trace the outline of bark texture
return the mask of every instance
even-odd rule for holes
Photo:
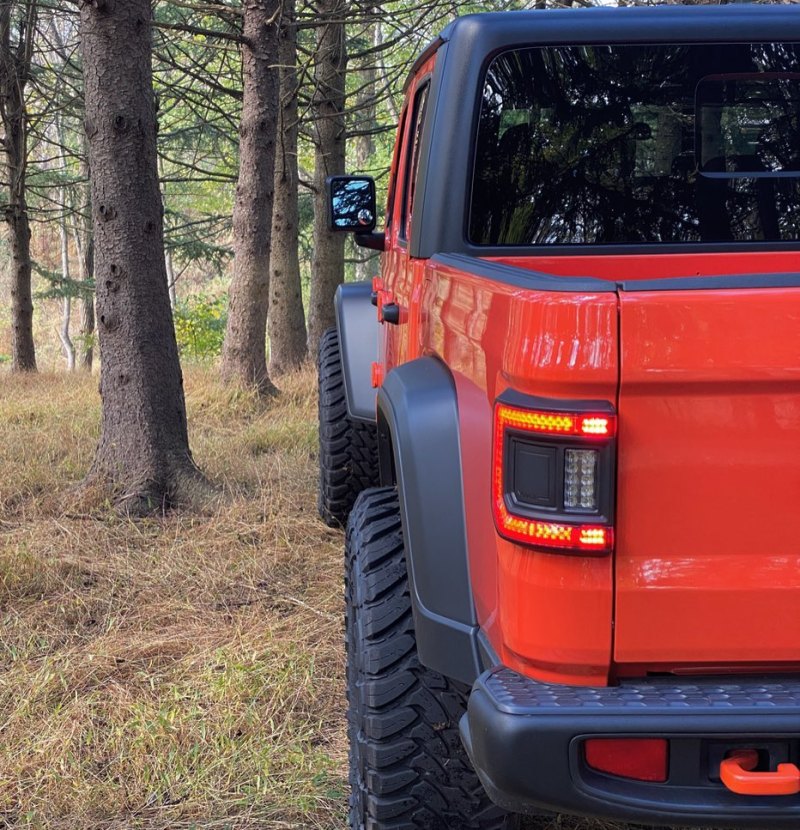
[[[189,448],[182,378],[169,301],[164,260],[162,213],[156,161],[156,120],[151,67],[151,0],[96,0],[81,4],[81,40],[85,81],[86,123],[92,179],[92,203],[99,340],[102,360],[100,387],[102,402],[101,436],[89,480],[112,484],[125,508],[136,514],[207,496],[208,484],[194,465]]]
[[[91,373],[93,366],[94,348],[93,344],[95,333],[95,320],[94,297],[89,296],[81,298],[81,335],[80,368],[85,371]]]
[[[374,55],[370,54],[365,59],[364,64],[359,73],[359,91],[356,98],[357,126],[355,141],[355,154],[356,172],[369,175],[374,174],[370,168],[375,151],[374,132],[377,128],[377,68]],[[357,246],[353,240],[355,259],[355,278],[360,281],[368,280],[374,275],[378,252]],[[370,44],[375,49],[380,49],[378,22],[373,22],[368,29]],[[369,5],[365,10],[365,17],[372,17],[376,9]]]
[[[94,352],[95,325],[94,290],[93,286],[94,274],[94,240],[91,213],[91,197],[88,141],[84,132],[82,137],[81,178],[86,183],[79,188],[80,200],[80,209],[76,215],[72,228],[73,236],[78,257],[79,279],[82,284],[80,296],[80,333],[77,362],[80,368],[88,373],[92,371]]]
[[[315,65],[315,88],[313,98],[315,149],[313,251],[308,341],[309,353],[316,355],[322,333],[335,324],[333,300],[336,289],[344,278],[344,235],[332,233],[327,229],[327,206],[325,183],[327,176],[345,173],[346,127],[344,115],[346,59],[345,40],[345,22],[347,15],[347,3],[342,0],[319,0],[314,4],[317,11],[317,51]]]
[[[298,245],[298,173],[297,158],[298,130],[297,29],[295,15],[295,0],[284,0],[279,36],[280,88],[280,104],[275,172],[275,186],[270,263],[269,316],[268,326],[270,345],[269,374],[274,377],[299,368],[305,361],[307,354],[307,334],[303,304]]]
[[[81,369],[88,372],[92,371],[94,353],[95,323],[94,292],[88,287],[94,279],[94,240],[90,222],[89,226],[76,234],[76,239],[81,240],[78,246],[79,277],[81,282],[86,286],[82,290],[80,302],[81,319],[79,356],[78,361]]]
[[[275,144],[278,110],[277,36],[280,0],[246,0],[243,4],[243,29],[245,41],[242,51],[243,81],[243,100],[240,130],[240,162],[233,216],[234,251],[233,277],[229,297],[229,314],[222,358],[222,376],[224,381],[235,381],[253,386],[264,395],[273,391],[266,364],[266,329],[269,299],[269,265],[274,188]]]
[[[26,104],[26,89],[30,74],[37,15],[37,2],[31,0],[23,6],[20,20],[13,20],[15,7],[23,5],[7,0],[0,3],[0,113],[3,123],[5,160],[8,202],[5,211],[5,220],[8,226],[12,265],[11,290],[12,357],[11,368],[14,372],[36,371],[36,360],[33,333],[32,270],[30,247],[31,234],[26,194],[28,115]],[[11,31],[16,29],[16,41]]]

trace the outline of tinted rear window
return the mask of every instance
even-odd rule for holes
[[[479,122],[469,227],[471,242],[482,245],[600,244],[799,240],[800,232],[800,46],[794,44],[713,44],[707,45],[584,46],[531,48],[504,53],[494,60],[487,71]]]

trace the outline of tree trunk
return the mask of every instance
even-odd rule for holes
[[[156,163],[156,121],[151,68],[151,0],[96,0],[81,5],[81,43],[85,79],[86,123],[92,179],[92,200],[100,348],[102,358],[100,388],[102,403],[101,434],[89,481],[113,485],[122,507],[135,514],[207,498],[210,487],[193,462],[189,448],[182,377],[170,308],[164,260],[162,209]]]
[[[280,106],[275,175],[275,194],[272,231],[272,247],[270,259],[270,298],[269,303],[270,375],[276,376],[300,368],[307,356],[307,335],[303,305],[298,243],[298,173],[297,158],[298,136],[297,73],[296,69],[297,49],[297,30],[295,16],[295,0],[284,0],[282,21],[279,33],[280,89]]]
[[[177,299],[176,278],[171,250],[165,250],[165,266],[167,275],[170,304],[172,310],[174,311],[177,304]]]
[[[0,4],[0,111],[3,120],[5,160],[8,188],[8,203],[5,209],[5,220],[9,229],[12,264],[11,294],[12,348],[12,372],[36,371],[35,347],[33,337],[32,267],[30,249],[31,235],[26,194],[28,114],[25,97],[31,64],[37,16],[37,2],[30,0],[22,11],[24,16],[17,22],[12,21],[14,2],[6,0]],[[18,43],[12,43],[12,30],[17,30]]]
[[[357,118],[357,130],[360,134],[355,138],[355,155],[356,171],[365,174],[371,174],[370,166],[375,152],[375,143],[372,131],[377,126],[376,109],[376,93],[377,71],[374,55],[369,55],[364,59],[365,64],[360,71],[359,92],[356,100]],[[357,246],[353,240],[353,246],[356,260],[355,271],[356,279],[361,281],[370,279],[373,275],[373,264],[378,256],[377,252]],[[378,23],[373,21],[368,30],[371,34],[371,47],[380,47]],[[376,12],[375,8],[367,6],[364,10],[365,17],[370,17]]]
[[[81,225],[88,221],[88,226],[84,227],[73,226],[73,236],[78,255],[79,273],[79,280],[82,284],[80,295],[81,324],[80,333],[78,363],[81,369],[88,372],[92,371],[94,349],[93,345],[95,328],[94,289],[90,286],[93,280],[94,260],[94,244],[90,221],[82,217],[80,221]],[[90,212],[90,204],[85,207]]]
[[[75,371],[75,349],[70,336],[71,310],[71,293],[65,293],[62,303],[62,321],[59,334],[63,349],[68,371]],[[69,250],[69,240],[66,217],[62,215],[59,224],[62,267],[62,276],[65,292],[71,292],[70,279]],[[66,195],[62,193],[62,204],[66,204]]]
[[[95,318],[94,299],[93,295],[81,297],[81,342],[80,365],[81,369],[87,372],[91,373],[93,366],[94,347],[93,346],[95,327]]]
[[[72,298],[68,295],[63,297],[62,302],[62,321],[59,333],[67,367],[67,371],[74,372],[76,363],[75,356],[75,349],[70,337],[71,312]]]
[[[80,293],[81,326],[80,331],[78,363],[81,369],[88,372],[92,371],[94,351],[95,319],[94,296],[94,241],[91,217],[91,205],[90,172],[88,157],[88,143],[85,133],[82,137],[81,176],[85,184],[78,189],[82,196],[80,209],[76,219],[72,224],[73,236],[78,256],[79,278],[82,285]]]
[[[91,373],[93,366],[95,332],[96,326],[95,301],[95,291],[86,288],[81,299],[81,349],[80,364],[82,369]],[[81,279],[84,284],[94,282],[94,240],[93,231],[89,228],[84,244],[84,249],[81,255]]]
[[[269,259],[274,187],[275,145],[278,109],[277,35],[280,0],[245,0],[243,27],[246,43],[242,48],[243,80],[243,100],[240,130],[240,162],[233,216],[234,250],[233,278],[230,286],[228,319],[222,358],[222,376],[224,381],[235,381],[254,387],[263,395],[275,390],[269,379],[266,361],[266,328],[269,298]]]
[[[313,100],[315,147],[313,253],[309,321],[308,348],[310,354],[316,355],[321,335],[335,323],[333,300],[336,289],[344,278],[344,234],[329,232],[327,225],[327,207],[325,184],[327,176],[345,173],[346,128],[344,115],[346,58],[345,45],[345,23],[347,4],[344,0],[317,0],[317,49],[315,65],[315,88]]]
[[[15,372],[37,371],[33,334],[32,267],[30,251],[30,227],[26,201],[23,191],[12,185],[11,199],[6,209],[6,220],[9,226],[12,258],[11,300],[12,314],[12,358],[11,369]],[[10,163],[7,169],[13,178]]]

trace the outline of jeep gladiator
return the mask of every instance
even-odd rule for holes
[[[657,824],[800,827],[800,24],[800,11],[791,5],[713,7],[603,8],[493,13],[458,18],[419,57],[407,83],[390,175],[385,223],[376,231],[375,185],[367,176],[335,177],[328,181],[331,231],[354,232],[357,243],[381,251],[380,274],[370,283],[344,284],[336,296],[337,326],[325,335],[320,354],[320,513],[329,524],[347,524],[346,576],[351,828],[511,828],[515,814],[562,812]]]

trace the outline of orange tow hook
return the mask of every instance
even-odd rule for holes
[[[723,783],[729,790],[737,794],[763,796],[792,795],[800,792],[800,770],[795,764],[787,763],[779,764],[775,772],[753,772],[758,763],[758,754],[756,750],[744,749],[734,751],[720,763],[720,776]]]

